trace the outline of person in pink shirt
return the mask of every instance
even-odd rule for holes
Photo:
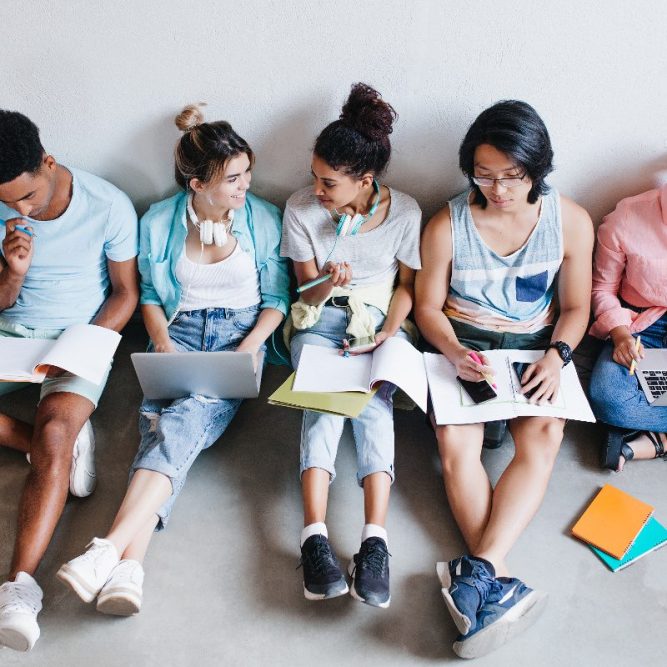
[[[620,472],[629,459],[650,459],[664,456],[667,448],[667,407],[654,407],[649,404],[634,375],[628,371],[633,359],[638,362],[644,355],[644,348],[667,348],[667,185],[620,201],[615,210],[604,218],[598,230],[593,279],[592,304],[595,319],[589,333],[606,341],[592,373],[590,395],[593,410],[597,418],[609,427],[602,453],[603,466]],[[640,334],[641,341],[638,346],[636,339]]]

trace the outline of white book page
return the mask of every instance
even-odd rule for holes
[[[303,347],[293,386],[293,391],[318,392],[334,392],[357,391],[367,393],[371,391],[370,382],[372,359],[372,354],[351,355],[346,357],[339,354],[340,349],[307,344]]]
[[[498,397],[480,404],[474,404],[456,380],[456,369],[443,355],[428,353],[424,356],[431,397],[437,424],[456,424],[477,423],[521,416],[549,416],[594,422],[594,417],[580,383],[573,364],[569,364],[562,370],[560,391],[554,402],[542,406],[530,404],[518,389],[518,382],[510,363],[515,361],[534,362],[543,355],[543,351],[509,350],[495,350],[484,352],[495,372]]]
[[[51,339],[32,339],[0,337],[0,379],[7,381],[42,382],[45,376],[45,372],[35,372],[36,368],[45,354],[53,347],[56,341]]]
[[[86,324],[72,325],[62,333],[53,346],[41,360],[41,364],[55,366],[62,368],[95,384],[100,384],[121,339],[121,335],[112,330],[94,325]]]
[[[413,345],[404,339],[396,337],[386,339],[374,352],[371,373],[371,385],[381,380],[388,381],[398,386],[425,412],[427,411],[427,401],[428,385],[423,356]]]

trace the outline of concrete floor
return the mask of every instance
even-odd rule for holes
[[[297,469],[301,412],[266,405],[266,398],[286,376],[286,369],[268,368],[259,400],[247,402],[219,443],[201,455],[176,506],[169,529],[155,537],[147,558],[143,609],[137,617],[122,619],[103,616],[71,594],[53,575],[62,562],[81,552],[92,536],[105,533],[125,491],[127,471],[137,446],[136,412],[141,394],[129,361],[129,352],[144,349],[144,338],[131,332],[121,345],[111,379],[93,421],[97,436],[98,488],[89,499],[70,499],[37,577],[46,594],[40,620],[42,635],[31,654],[0,651],[2,665],[96,666],[127,665],[358,665],[371,666],[426,665],[460,662],[450,649],[456,633],[443,603],[435,573],[435,562],[461,554],[463,545],[445,500],[433,437],[419,412],[396,412],[397,471],[388,524],[391,554],[392,602],[388,611],[367,607],[347,596],[326,602],[308,602],[303,598],[298,560],[298,539],[302,521]],[[667,466],[661,461],[632,463],[620,477],[597,468],[599,433],[593,425],[571,423],[543,506],[508,558],[515,575],[551,595],[546,613],[530,631],[496,652],[476,662],[480,665],[570,665],[641,666],[665,665],[663,632],[667,621],[667,548],[652,554],[620,573],[611,574],[586,546],[569,536],[569,528],[601,484],[610,482],[656,506],[656,518],[667,522]],[[352,445],[347,432],[337,460],[339,475],[331,491],[328,522],[331,540],[343,563],[356,551],[363,521],[361,492],[355,483]],[[0,453],[0,572],[8,569],[15,532],[17,502],[28,467],[22,455],[4,449]],[[32,388],[0,400],[2,411],[30,420],[38,390]],[[483,453],[494,481],[513,454],[509,438],[502,449]]]

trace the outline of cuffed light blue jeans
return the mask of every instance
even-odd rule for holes
[[[385,381],[357,418],[351,420],[357,456],[357,479],[360,486],[365,477],[376,472],[386,472],[394,481],[394,452],[393,397],[396,387]],[[305,410],[303,414],[300,451],[300,474],[310,468],[321,468],[329,473],[332,482],[335,477],[335,460],[346,417]],[[302,349],[305,344],[317,345],[333,348],[340,348],[349,322],[349,311],[348,307],[324,306],[319,320],[313,327],[296,332],[291,342],[291,355],[293,367],[297,368]],[[380,330],[385,318],[380,310],[371,306],[367,306],[376,321],[376,331]],[[409,339],[406,333],[400,330],[396,335]]]
[[[131,468],[130,479],[137,469],[153,470],[168,477],[172,485],[172,495],[158,512],[158,530],[165,527],[174,503],[185,483],[188,471],[201,451],[213,445],[224,432],[236,413],[241,403],[242,399],[223,399],[194,395],[172,401],[152,400],[144,399],[140,408],[139,427],[141,438],[138,451]],[[242,309],[213,308],[179,313],[168,329],[170,338],[178,351],[234,351],[254,326],[260,313],[259,305]]]

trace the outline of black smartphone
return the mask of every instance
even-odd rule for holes
[[[524,372],[531,363],[525,362],[513,362],[512,366],[516,374],[520,384],[521,384]],[[536,389],[536,387],[526,392],[522,391],[522,392],[526,398],[530,398]]]
[[[477,382],[465,380],[457,376],[458,381],[473,401],[477,404],[490,400],[497,397],[497,393],[489,383],[484,380]]]

